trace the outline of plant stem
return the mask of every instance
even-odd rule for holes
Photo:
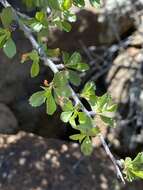
[[[43,60],[44,65],[50,67],[51,71],[52,69],[53,73],[55,73],[59,72],[59,70],[58,68],[51,59],[48,58],[45,52],[41,46],[37,42],[32,34],[30,29],[20,21],[17,11],[6,1],[8,0],[0,0],[0,2],[5,8],[7,7],[11,7],[15,15],[15,18],[18,23],[20,28],[24,33],[26,37],[31,43],[33,47],[33,48],[37,50],[41,59],[42,60]],[[117,178],[118,176],[125,185],[125,181],[118,165],[117,164],[116,160],[110,150],[102,134],[99,135],[101,136],[99,136],[103,146],[107,154],[111,160],[115,168],[117,173]],[[84,112],[90,117],[91,117],[90,113],[85,107],[80,100],[78,96],[75,91],[74,91],[70,85],[69,86],[70,88],[72,93],[72,97],[75,102],[76,105],[79,104]]]

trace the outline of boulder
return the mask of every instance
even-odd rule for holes
[[[113,190],[117,189],[124,190],[128,190],[135,189],[142,190],[143,181],[137,181],[130,184],[126,183],[125,187],[121,182],[120,183],[117,179],[116,173],[112,164],[103,149],[95,149],[93,154],[89,157],[83,157],[80,151],[79,145],[75,143],[70,143],[63,141],[59,140],[42,138],[32,134],[18,133],[17,135],[7,136],[1,136],[2,142],[0,148],[0,190],[64,190],[97,190]]]
[[[17,55],[12,59],[8,59],[1,50],[0,55],[1,58],[0,63],[0,103],[8,105],[11,110],[12,110],[11,114],[15,115],[16,119],[18,122],[17,126],[19,130],[23,130],[29,132],[33,132],[43,136],[59,138],[64,137],[66,129],[59,120],[59,116],[60,112],[57,112],[52,118],[46,114],[46,110],[44,106],[38,108],[34,108],[29,104],[28,100],[31,95],[35,92],[42,89],[40,87],[43,83],[44,79],[51,80],[51,73],[48,68],[41,65],[40,69],[41,69],[39,76],[33,79],[30,76],[30,71],[31,63],[29,62],[22,64],[20,62],[22,54],[31,51],[31,46],[29,42],[25,38],[21,32],[17,31],[16,35],[14,37],[15,41],[17,45]],[[8,123],[2,119],[2,123]],[[11,133],[16,131],[10,129]],[[4,125],[2,129],[6,132],[8,130],[4,130]],[[0,129],[0,134],[2,131]],[[5,119],[6,120],[6,116]]]
[[[109,139],[112,135],[112,142],[116,148],[118,152],[121,152],[121,154],[133,153],[136,150],[142,150],[143,140],[142,141],[143,127],[143,70],[143,65],[142,38],[142,34],[143,28],[141,24],[136,32],[131,35],[128,40],[128,46],[124,49],[120,51],[116,58],[115,58],[107,75],[106,81],[109,86],[108,90],[112,97],[115,102],[118,103],[119,111],[117,119],[118,126],[114,131],[113,129],[112,134],[109,135]],[[118,143],[116,140],[114,139],[118,139]]]
[[[62,32],[56,30],[49,43],[51,46],[60,47],[61,49],[74,51],[76,49],[80,49],[81,47],[81,40],[87,47],[90,46],[111,45],[112,43],[119,42],[120,40],[126,33],[131,32],[133,28],[135,28],[135,21],[134,17],[136,13],[137,15],[143,7],[143,3],[142,0],[133,1],[131,0],[107,0],[105,4],[105,5],[100,8],[95,8],[91,7],[88,3],[87,5],[84,9],[80,10],[75,9],[75,11],[77,15],[77,22],[73,24],[73,27],[71,32],[70,33]]]
[[[4,104],[0,103],[0,133],[7,134],[13,134],[17,132],[18,130],[18,122],[15,116],[9,108],[9,107]]]
[[[141,24],[138,29],[132,35],[128,37],[128,46],[124,49],[119,51],[118,54],[114,60],[107,75],[106,81],[109,87],[108,88],[108,89],[112,96],[115,102],[116,101],[118,103],[125,103],[128,101],[129,95],[129,87],[133,80],[135,80],[135,75],[138,69],[142,74],[142,63],[143,59],[142,46],[143,42],[142,38],[143,38],[142,34],[143,30],[142,24]]]

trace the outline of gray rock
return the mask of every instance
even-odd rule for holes
[[[132,34],[129,38],[129,43],[127,48],[119,52],[119,55],[115,58],[109,71],[106,78],[107,84],[109,84],[108,90],[111,95],[113,99],[118,105],[119,109],[117,123],[118,127],[113,131],[112,130],[113,139],[118,139],[118,143],[114,140],[113,144],[120,152],[125,153],[129,152],[131,153],[135,150],[139,149],[140,150],[143,144],[142,138],[143,130],[143,86],[142,66],[143,61],[142,42],[142,34],[143,28],[140,26],[136,32]]]
[[[0,103],[0,133],[7,134],[13,134],[17,132],[18,130],[18,123],[16,118],[10,109],[4,104]]]
[[[41,65],[40,72],[39,76],[33,79],[30,76],[30,71],[31,63],[29,62],[22,64],[20,62],[20,58],[22,54],[31,51],[31,47],[28,41],[24,37],[21,33],[16,33],[15,40],[17,47],[17,55],[13,59],[9,59],[0,51],[0,59],[1,57],[0,64],[0,103],[8,105],[12,110],[14,114],[17,119],[19,126],[16,126],[16,129],[22,130],[35,133],[39,135],[50,137],[63,137],[65,133],[65,128],[59,122],[59,114],[52,117],[48,117],[46,113],[45,108],[41,107],[39,109],[31,107],[28,101],[29,97],[36,91],[40,90],[40,86],[43,82],[45,78],[50,81],[51,73],[48,68]],[[0,133],[15,133],[15,127],[14,129],[10,126],[5,126],[7,119],[5,115],[4,119],[0,117],[1,126]],[[9,130],[10,127],[10,132]]]
[[[116,189],[125,190],[129,190],[133,189],[142,190],[143,181],[135,181],[130,184],[126,183],[127,184],[123,186],[121,182],[117,180],[116,172],[111,161],[108,158],[104,150],[96,148],[93,153],[90,157],[84,157],[81,153],[79,145],[75,143],[71,143],[59,140],[42,138],[31,134],[19,133],[15,135],[4,137],[5,143],[0,144],[0,190],[64,190],[80,190],[118,190]],[[4,138],[0,136],[2,139]]]
[[[119,42],[123,35],[125,35],[131,29],[135,27],[135,20],[134,16],[138,14],[143,7],[143,2],[140,0],[138,0],[134,2],[131,0],[107,0],[106,5],[99,9],[91,7],[88,3],[84,9],[80,10],[75,10],[78,19],[76,23],[73,24],[73,28],[69,35],[69,33],[56,31],[54,36],[51,39],[51,46],[54,44],[55,47],[59,47],[65,50],[69,50],[73,51],[77,49],[81,48],[81,44],[78,42],[82,41],[86,46],[91,46],[110,45],[113,43]]]

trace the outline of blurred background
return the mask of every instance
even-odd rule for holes
[[[143,181],[137,181],[124,185],[117,179],[113,165],[102,148],[99,140],[95,138],[96,146],[94,152],[91,157],[83,157],[78,144],[69,141],[68,136],[74,132],[69,126],[65,126],[59,119],[59,110],[51,117],[46,115],[44,107],[34,109],[29,105],[28,100],[32,93],[37,91],[45,79],[49,79],[51,76],[50,70],[41,65],[41,72],[38,78],[30,79],[30,64],[20,64],[20,56],[31,49],[31,45],[25,38],[22,32],[18,31],[14,36],[17,46],[18,54],[14,59],[10,60],[0,51],[0,190],[79,190],[142,190]],[[93,8],[87,3],[86,7],[82,10],[74,9],[77,15],[78,21],[73,24],[73,28],[71,32],[67,33],[55,30],[48,37],[48,46],[54,48],[58,47],[71,53],[76,50],[80,52],[86,61],[90,66],[90,70],[84,75],[82,75],[82,83],[76,91],[79,92],[87,81],[91,80],[95,81],[97,88],[97,95],[101,95],[107,91],[111,94],[114,102],[118,103],[118,111],[116,115],[117,125],[116,129],[106,128],[102,122],[97,123],[101,128],[110,148],[117,159],[124,158],[128,156],[134,157],[139,151],[143,151],[143,0],[103,0],[100,8]],[[8,0],[14,7],[22,12],[26,11],[19,0]]]

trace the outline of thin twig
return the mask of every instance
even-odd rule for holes
[[[105,144],[105,141],[102,135],[100,135],[100,139],[105,150],[107,154],[113,163],[117,172],[117,177],[121,179],[125,185],[125,182],[122,174],[117,164],[117,162],[110,150],[107,144],[106,142]]]
[[[41,59],[42,60],[43,60],[44,65],[50,67],[51,71],[52,69],[53,73],[55,73],[59,72],[59,70],[51,59],[48,58],[45,52],[41,46],[38,43],[35,39],[31,32],[29,28],[23,24],[20,20],[16,10],[6,1],[8,0],[0,0],[0,3],[5,7],[11,7],[15,15],[15,17],[18,23],[20,28],[24,33],[27,38],[31,43],[33,47],[33,48],[37,50]],[[116,160],[110,150],[102,134],[100,134],[100,139],[104,148],[106,152],[109,156],[111,160],[112,161],[117,173],[117,176],[121,179],[124,184],[125,182],[123,176],[116,162]],[[90,117],[91,117],[89,112],[84,106],[80,100],[78,96],[69,84],[70,89],[72,93],[72,97],[75,102],[75,104],[77,104],[81,105],[82,110]]]

